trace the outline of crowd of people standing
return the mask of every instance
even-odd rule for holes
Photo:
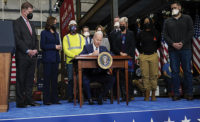
[[[60,42],[60,37],[56,30],[56,25],[57,21],[55,17],[48,17],[45,28],[41,33],[40,45],[42,50],[42,57],[44,73],[44,79],[43,102],[44,105],[61,104],[59,101],[57,88],[58,80],[58,69],[60,61],[60,56],[59,52],[62,48],[66,57],[66,66],[68,82],[67,93],[68,102],[72,102],[73,98],[73,63],[71,62],[74,57],[81,54],[93,55],[97,56],[102,52],[108,52],[114,55],[127,56],[131,56],[130,64],[134,65],[135,57],[135,51],[136,47],[140,51],[139,64],[141,69],[142,79],[144,86],[145,95],[144,100],[149,101],[150,93],[151,91],[151,100],[156,102],[156,97],[155,93],[157,89],[158,75],[158,58],[157,49],[161,46],[160,35],[161,35],[155,27],[154,23],[150,17],[145,17],[141,23],[143,27],[140,32],[136,34],[128,28],[128,17],[115,17],[114,19],[113,30],[107,35],[105,28],[101,25],[97,26],[93,37],[88,26],[82,27],[82,32],[78,34],[78,23],[74,20],[70,20],[68,27],[69,33],[63,37],[62,45]],[[181,65],[183,69],[183,77],[185,86],[185,95],[187,100],[193,100],[192,85],[191,60],[192,56],[191,47],[191,41],[193,34],[193,24],[190,16],[181,13],[181,7],[180,3],[176,2],[171,4],[172,13],[172,17],[166,20],[164,26],[164,37],[169,46],[169,55],[171,71],[169,85],[173,86],[174,95],[173,95],[172,100],[176,101],[181,99],[179,90],[180,84],[179,70]],[[23,15],[14,22],[14,26],[16,45],[17,82],[16,97],[17,97],[16,104],[17,107],[26,107],[27,105],[36,106],[40,105],[32,100],[31,96],[33,84],[36,61],[36,57],[38,52],[38,42],[35,31],[34,26],[30,21],[33,15],[33,6],[28,2],[26,2],[21,5]],[[91,95],[90,85],[88,84],[98,79],[103,85],[103,90],[100,94],[98,100],[98,104],[103,104],[103,99],[106,95],[113,87],[115,83],[115,72],[109,74],[107,70],[100,69],[84,70],[83,77],[83,85],[86,96],[90,105],[94,104]],[[121,83],[121,93],[124,94],[124,80],[122,75]],[[132,91],[131,86],[128,91]],[[132,84],[132,80],[128,84]],[[133,97],[133,93],[130,93]]]

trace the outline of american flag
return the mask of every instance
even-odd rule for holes
[[[161,39],[162,53],[163,59],[162,57],[162,62],[163,64],[167,63],[168,51],[168,45],[165,41],[164,39],[164,35],[162,32]]]
[[[159,65],[158,68],[158,75],[160,78],[161,74],[161,57],[159,49],[158,48],[157,53],[159,58],[158,65]]]
[[[192,44],[193,50],[193,64],[198,73],[200,74],[200,19],[199,15],[196,15],[195,23],[194,26],[194,30],[195,34],[193,38],[193,46]]]
[[[139,57],[139,52],[137,48],[135,48],[135,64],[139,65],[139,59],[138,61]],[[137,27],[137,33],[138,35],[141,30],[140,27]]]

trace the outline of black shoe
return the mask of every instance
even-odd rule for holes
[[[184,94],[184,99],[187,99],[189,101],[193,100],[193,96],[192,95]]]
[[[29,105],[32,106],[40,106],[40,104],[35,102],[30,103],[26,104],[29,106]]]
[[[42,103],[45,105],[49,105],[53,104],[49,102],[47,103]]]
[[[100,98],[98,100],[98,105],[102,105],[103,104],[103,100],[104,99]]]
[[[62,104],[59,102],[54,102],[56,103],[52,103],[55,104]]]
[[[193,96],[189,96],[186,98],[188,101],[192,101],[193,100]]]
[[[93,100],[91,99],[88,100],[89,105],[94,105]]]
[[[19,108],[25,108],[28,107],[24,104],[17,104],[16,107]]]
[[[172,99],[174,101],[176,101],[181,100],[180,96],[173,96]]]

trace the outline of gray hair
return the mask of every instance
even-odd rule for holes
[[[94,33],[94,37],[98,36],[96,35],[101,35],[103,38],[103,34],[102,31],[98,31]]]
[[[126,17],[121,17],[119,21],[120,23],[123,22],[128,23],[128,18]]]

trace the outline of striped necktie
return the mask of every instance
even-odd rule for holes
[[[29,21],[26,21],[27,26],[31,35],[32,35],[32,29],[30,25]]]

